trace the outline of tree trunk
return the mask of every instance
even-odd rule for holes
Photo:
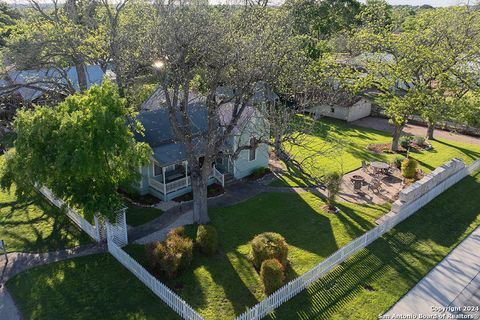
[[[192,189],[193,197],[193,218],[195,223],[202,224],[207,224],[210,220],[208,215],[207,196],[208,177],[206,178],[202,177],[201,175],[197,175],[192,173],[191,178]]]
[[[279,134],[275,134],[275,139],[274,144],[275,154],[277,157],[277,158],[281,159],[283,155],[282,142],[281,135]]]
[[[392,143],[391,147],[392,151],[398,151],[399,149],[399,142],[403,129],[405,125],[404,124],[402,125],[395,125],[395,130],[394,128]]]
[[[432,140],[434,139],[434,135],[435,123],[429,122],[428,121],[428,125],[426,137],[428,140]]]
[[[86,71],[84,63],[80,62],[79,62],[75,64],[75,65],[78,81],[80,92],[83,92],[87,90],[87,78]]]

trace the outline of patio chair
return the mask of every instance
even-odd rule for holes
[[[374,177],[368,187],[368,189],[369,189],[373,191],[376,190],[378,192],[380,192],[381,188],[381,181],[379,179],[375,178]]]
[[[368,167],[368,165],[366,161],[364,160],[362,160],[362,170],[365,172],[369,172]]]

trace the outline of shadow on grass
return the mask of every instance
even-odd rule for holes
[[[467,177],[385,235],[349,259],[289,302],[281,306],[275,313],[275,319],[374,319],[380,314],[386,311],[437,264],[480,223],[480,202],[476,200],[480,197],[480,172]]]
[[[480,157],[480,152],[473,151],[466,148],[460,147],[460,146],[449,143],[444,140],[435,140],[437,143],[442,144],[449,147],[456,149],[460,151],[467,156],[473,160],[479,159]]]
[[[7,288],[14,298],[22,314],[24,319],[47,319],[51,320],[76,319],[143,319],[147,320],[160,319],[181,319],[177,315],[140,281],[109,254],[96,254],[90,256],[72,259],[51,264],[28,270],[19,274],[7,282]]]
[[[0,238],[4,239],[6,243],[6,247],[8,251],[37,252],[44,252],[57,250],[82,244],[91,243],[91,239],[77,227],[71,223],[68,217],[59,209],[53,206],[41,195],[33,191],[26,196],[12,201],[7,199],[16,199],[13,195],[7,196],[4,194],[0,203]]]

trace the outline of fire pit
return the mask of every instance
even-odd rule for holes
[[[354,190],[360,190],[362,186],[365,181],[364,177],[363,177],[359,175],[355,175],[351,177],[351,180],[353,184],[354,188]]]

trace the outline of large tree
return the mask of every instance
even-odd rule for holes
[[[30,191],[35,183],[48,187],[59,197],[65,200],[70,206],[79,207],[88,215],[98,214],[111,218],[114,211],[122,205],[122,199],[117,192],[118,188],[131,186],[139,178],[138,167],[148,162],[152,151],[146,144],[135,142],[132,130],[141,131],[140,125],[133,121],[134,113],[126,107],[126,101],[118,96],[117,89],[108,82],[104,82],[101,86],[94,86],[83,94],[77,94],[70,96],[56,107],[38,107],[34,110],[19,111],[14,123],[14,130],[17,136],[13,148],[6,153],[0,180],[2,188],[10,188],[14,182],[20,194]]]
[[[394,34],[388,31],[378,32],[363,28],[354,35],[354,45],[357,51],[362,53],[353,60],[358,70],[355,74],[357,89],[362,90],[368,89],[373,99],[384,108],[395,128],[392,143],[392,150],[397,151],[399,140],[404,127],[413,114],[421,115],[429,124],[428,137],[433,139],[433,128],[438,121],[447,119],[459,98],[470,90],[466,79],[474,79],[468,70],[471,63],[475,63],[478,52],[476,44],[469,44],[470,39],[478,37],[478,26],[476,14],[467,14],[461,9],[447,9],[428,12],[428,19],[419,17],[419,27],[411,28],[399,34]],[[466,24],[463,28],[449,30],[450,24],[445,25],[445,21],[449,21],[453,24]],[[470,17],[469,22],[454,22],[451,15],[464,19]]]
[[[241,9],[226,6],[214,8],[202,5],[197,6],[177,6],[163,9],[160,13],[157,26],[148,40],[152,45],[152,61],[158,69],[158,75],[161,87],[166,99],[166,107],[169,111],[171,126],[177,140],[185,146],[193,192],[194,220],[199,223],[208,222],[207,199],[207,183],[212,170],[211,164],[218,156],[228,138],[246,115],[248,107],[252,107],[251,98],[259,91],[259,84],[265,82],[271,86],[275,86],[275,80],[281,65],[289,61],[291,47],[288,43],[289,32],[288,24],[274,24],[269,10],[255,7]],[[189,102],[196,96],[203,95],[207,115],[207,128],[205,132],[199,133],[190,126]],[[266,141],[269,135],[268,127],[263,126],[262,136],[257,139]],[[255,147],[249,144],[240,146],[231,156],[236,156],[240,150]],[[228,90],[227,97],[219,99],[218,95],[219,89]],[[203,144],[201,150],[195,146],[199,143]],[[195,87],[198,91],[193,94]]]
[[[6,60],[3,62],[18,70],[29,69],[56,69],[65,80],[57,88],[61,93],[66,94],[74,93],[75,89],[65,71],[65,67],[75,66],[78,77],[79,90],[84,92],[87,88],[87,76],[85,68],[86,64],[96,64],[100,62],[108,49],[104,28],[100,27],[97,17],[98,2],[93,0],[84,1],[76,0],[69,0],[60,6],[56,0],[52,2],[53,8],[48,9],[35,0],[30,0],[31,10],[26,11],[24,19],[19,20],[14,30],[7,41]],[[59,81],[52,81],[53,86]]]

